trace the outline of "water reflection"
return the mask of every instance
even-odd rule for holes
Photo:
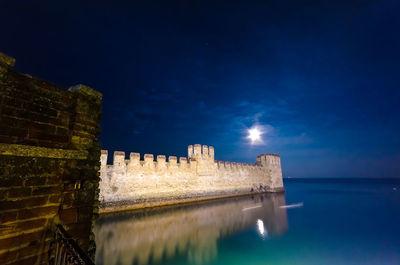
[[[279,207],[286,204],[284,194],[267,194],[249,197],[245,197],[167,208],[162,208],[138,212],[103,215],[99,218],[94,229],[97,247],[96,258],[96,264],[119,265],[137,264],[141,265],[166,263],[167,260],[171,261],[179,256],[185,258],[184,263],[195,264],[207,264],[217,256],[217,243],[219,239],[247,229],[256,229],[262,238],[280,235],[286,232],[288,226],[287,221],[286,210]]]

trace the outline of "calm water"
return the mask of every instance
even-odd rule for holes
[[[264,264],[400,264],[400,180],[291,180],[285,182],[286,193],[281,195],[267,195],[224,200],[170,208],[100,217],[95,228],[96,241],[97,245],[96,264],[123,265],[144,264]],[[281,206],[302,203],[304,205],[294,208],[282,208]]]

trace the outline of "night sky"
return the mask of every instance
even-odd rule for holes
[[[88,1],[84,4],[79,1],[29,1],[1,0],[0,5],[0,51],[17,58],[15,70],[42,78],[65,88],[80,83],[90,86],[103,93],[103,114],[101,142],[105,150],[186,156],[187,145],[196,143],[214,145],[217,160],[254,162],[257,155],[263,153],[277,153],[281,155],[284,177],[400,177],[400,1],[298,1],[265,1],[261,2],[207,1],[143,1],[136,3],[132,1]],[[255,126],[263,131],[262,141],[252,145],[247,136],[247,130]]]

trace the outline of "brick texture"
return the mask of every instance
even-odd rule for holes
[[[55,224],[61,224],[91,257],[94,253],[95,247],[91,230],[98,212],[98,197],[100,146],[98,139],[101,114],[101,94],[90,88],[82,85],[74,86],[67,90],[58,87],[46,81],[16,72],[12,69],[15,59],[0,53],[0,148],[4,151],[0,155],[0,264],[50,264],[53,249],[49,248],[54,237],[53,228]],[[55,156],[55,153],[72,151],[82,151],[83,156]],[[40,147],[40,154],[34,152],[15,153],[20,149],[36,150]]]

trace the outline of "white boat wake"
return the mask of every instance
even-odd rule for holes
[[[262,205],[260,204],[255,206],[243,208],[242,211],[245,211],[258,208],[262,207]]]
[[[305,204],[302,202],[299,203],[287,205],[283,205],[279,207],[282,208],[287,208],[285,209],[292,208],[298,208],[303,206]]]

